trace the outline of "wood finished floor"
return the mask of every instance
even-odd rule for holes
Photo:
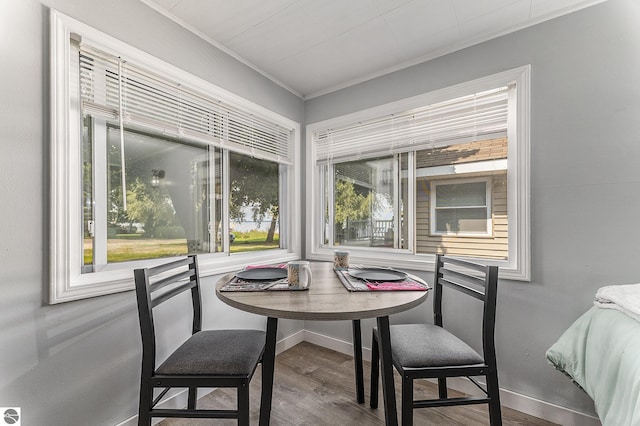
[[[276,361],[271,418],[271,426],[298,425],[384,425],[384,411],[381,392],[379,408],[369,409],[369,378],[370,364],[365,361],[365,404],[358,404],[355,400],[354,369],[352,357],[304,341],[277,356]],[[476,426],[489,424],[486,404],[462,407],[448,407],[414,410],[414,425]],[[235,408],[235,392],[225,389],[217,389],[198,400],[198,408]],[[555,424],[508,408],[502,407],[503,426],[527,425],[540,426]],[[159,424],[163,426],[234,425],[236,420],[166,419]],[[260,396],[260,369],[252,379],[250,392],[251,396],[251,425],[258,425]],[[437,385],[424,381],[418,381],[415,388],[416,397],[437,398]],[[397,403],[400,411],[399,388],[399,376],[395,372]],[[457,394],[452,390],[451,395]]]

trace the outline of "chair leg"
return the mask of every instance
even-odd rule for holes
[[[388,315],[381,317],[377,317],[377,326],[381,376],[382,378],[385,424],[391,426],[395,426],[398,424],[397,415],[397,408],[395,395],[394,372],[394,368],[392,358],[391,341]]]
[[[447,391],[447,379],[445,378],[438,378],[438,384],[439,398],[442,399],[447,399],[448,396]]]
[[[488,373],[487,378],[487,388],[490,400],[489,405],[490,426],[498,426],[502,425],[501,410],[498,381],[497,372]]]
[[[376,409],[374,408],[378,408],[379,374],[379,351],[378,342],[375,331],[372,332],[371,365],[371,370],[370,377],[371,381],[370,386],[370,407]]]
[[[413,426],[413,379],[408,377],[403,374],[402,378],[401,403],[401,422],[402,426]]]
[[[188,403],[187,407],[191,410],[195,410],[196,408],[197,394],[197,388],[191,386],[188,390]]]
[[[238,422],[238,426],[249,426],[250,422],[250,416],[249,393],[249,388],[248,383],[244,383],[237,387],[237,400]]]
[[[150,412],[152,408],[153,390],[150,383],[146,383],[142,380],[140,391],[139,403],[138,422],[138,426],[151,426],[151,417]]]
[[[262,361],[262,387],[260,409],[260,413],[259,426],[269,426],[271,409],[273,384],[274,380],[275,357],[277,326],[278,319],[273,317],[268,317],[267,321],[266,336],[266,345]]]
[[[361,320],[352,320],[353,338],[354,357],[355,369],[356,393],[357,403],[364,403],[364,389],[362,348],[361,327]]]

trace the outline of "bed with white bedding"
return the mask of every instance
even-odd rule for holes
[[[547,352],[546,357],[553,366],[566,374],[594,400],[596,411],[604,426],[640,426],[640,284],[620,286],[609,286],[601,288],[596,295],[595,305],[573,323]]]

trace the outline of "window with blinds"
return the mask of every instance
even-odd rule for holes
[[[165,62],[70,17],[52,10],[50,23],[51,57],[51,99],[50,190],[51,198],[50,303],[57,303],[132,289],[131,270],[138,267],[154,266],[169,258],[197,252],[201,274],[207,275],[236,270],[257,259],[266,264],[286,262],[300,257],[300,214],[299,124],[269,108],[232,93],[179,67]],[[268,104],[280,108],[281,101],[273,100]],[[205,52],[195,50],[194,58]]]
[[[82,108],[88,113],[108,119],[121,120],[125,126],[137,126],[156,131],[168,136],[180,137],[202,142],[254,157],[292,164],[291,146],[292,130],[252,113],[243,110],[222,100],[211,97],[182,83],[158,75],[130,61],[126,61],[88,45],[82,44],[79,51],[81,96]]]
[[[421,269],[438,253],[482,259],[501,266],[501,274],[516,279],[528,279],[529,263],[528,180],[529,154],[529,67],[525,66],[451,86],[308,125],[308,183],[312,226],[306,241],[312,241],[307,250],[307,257],[325,259],[337,248],[350,250],[352,260]]]
[[[506,135],[507,126],[508,98],[509,86],[502,87],[412,109],[355,123],[341,127],[321,129],[315,132],[316,159],[319,163],[342,160],[350,157],[367,158],[412,151],[427,148],[468,142],[493,136]]]
[[[284,191],[288,167],[292,165],[291,144],[293,130],[173,79],[81,42],[74,50],[77,55],[77,76],[79,83],[79,108],[82,116],[83,184],[83,240],[82,271],[86,274],[117,267],[119,263],[197,253],[237,252],[251,250],[281,248],[280,231],[280,204],[287,199],[280,194]],[[238,242],[242,239],[233,232],[236,228],[244,232],[256,231],[255,239],[265,238],[253,248]]]

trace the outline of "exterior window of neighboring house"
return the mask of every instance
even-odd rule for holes
[[[311,154],[307,161],[308,184],[312,191],[307,207],[312,216],[307,238],[307,257],[327,260],[335,248],[349,249],[355,262],[382,264],[420,269],[431,266],[435,254],[442,253],[479,259],[501,266],[501,277],[529,280],[528,131],[529,67],[523,67],[427,94],[307,126],[307,135]]]
[[[52,98],[53,104],[52,185],[51,303],[132,289],[132,269],[157,264],[171,257],[200,254],[200,272],[207,274],[224,272],[253,261],[274,262],[300,258],[298,215],[293,214],[299,199],[297,157],[298,124],[214,86],[63,15],[52,12]]]
[[[432,219],[430,222],[432,235],[480,236],[491,236],[492,232],[491,217],[491,187],[489,179],[483,179],[479,181],[462,181],[458,182],[436,181],[431,183],[431,190],[430,211]]]

